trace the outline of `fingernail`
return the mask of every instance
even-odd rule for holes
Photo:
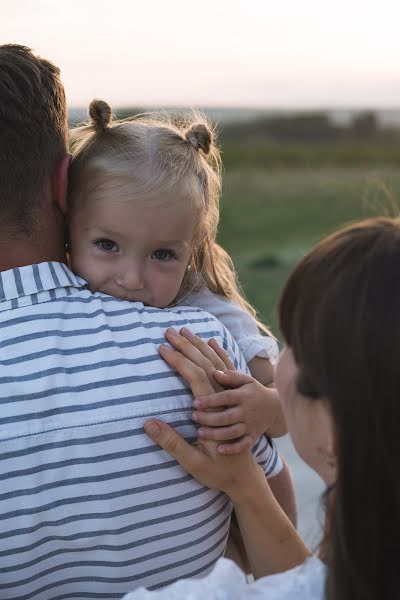
[[[193,413],[192,415],[192,419],[197,422],[199,418],[197,414],[198,413]]]
[[[188,328],[184,327],[181,330],[181,334],[188,338],[193,338],[194,336],[194,335]]]
[[[224,446],[218,446],[218,452],[222,454],[226,454],[226,450]]]
[[[201,408],[202,406],[202,402],[198,399],[196,399],[195,401],[194,399],[193,406],[196,408]]]
[[[164,344],[161,344],[159,348],[161,348],[159,349],[165,352],[170,352],[173,350],[170,347]]]
[[[198,437],[204,438],[205,436],[206,435],[204,430],[200,429],[199,429],[197,433],[198,435]]]
[[[154,422],[147,424],[144,425],[144,429],[146,433],[150,437],[154,439],[159,437],[161,430],[158,424]]]
[[[178,332],[173,328],[171,327],[167,329],[166,333],[167,333],[173,336],[178,336]]]

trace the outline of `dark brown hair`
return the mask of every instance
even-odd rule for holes
[[[400,416],[400,219],[376,218],[348,226],[320,242],[297,266],[286,284],[279,305],[280,327],[286,342],[292,348],[299,370],[297,385],[300,393],[312,398],[325,398],[335,421],[337,441],[338,478],[327,498],[327,535],[324,546],[328,563],[327,600],[388,600],[397,596],[398,578],[397,558],[400,535],[400,454],[399,438]]]
[[[28,47],[17,45],[1,45],[0,50],[0,214],[1,226],[17,232],[32,233],[36,216],[40,209],[40,203],[53,168],[66,152],[67,134],[67,116],[64,89],[59,77],[59,69],[48,61],[34,55]]]

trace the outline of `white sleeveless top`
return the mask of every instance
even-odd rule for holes
[[[140,588],[125,596],[123,600],[203,600],[207,597],[207,600],[323,600],[326,574],[326,566],[317,558],[313,557],[308,559],[301,565],[289,571],[259,579],[255,583],[247,584],[245,575],[233,562],[227,559],[220,559],[211,573],[203,579],[182,580],[160,590],[150,591]]]

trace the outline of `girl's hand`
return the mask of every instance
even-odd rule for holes
[[[242,451],[244,447],[253,445],[260,436],[265,432],[272,437],[278,437],[286,433],[282,408],[276,389],[272,388],[267,388],[252,377],[235,371],[228,371],[224,373],[215,371],[214,378],[227,389],[204,397],[197,398],[194,402],[195,411],[192,417],[201,427],[198,431],[199,438],[220,441],[236,440],[230,443],[219,445],[219,451],[226,454],[232,454]],[[218,412],[207,412],[211,409],[226,409]]]
[[[173,351],[165,345],[160,346],[160,353],[167,363],[178,371],[190,384],[195,398],[193,419],[200,425],[205,425],[198,430],[199,439],[230,443],[220,444],[217,450],[223,454],[235,454],[251,447],[262,434],[266,432],[274,438],[286,433],[281,405],[276,390],[266,388],[252,377],[235,371],[232,362],[227,354],[213,338],[207,343],[184,327],[180,333],[171,328],[166,331],[166,339],[178,352]],[[201,369],[201,379],[192,378]]]

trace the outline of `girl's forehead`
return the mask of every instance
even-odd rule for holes
[[[190,177],[184,177],[177,180],[173,174],[164,173],[157,176],[141,172],[139,177],[125,173],[101,171],[92,181],[87,190],[87,201],[95,202],[107,198],[111,201],[132,202],[140,206],[152,208],[159,208],[165,210],[171,210],[175,207],[182,209],[189,207],[191,211],[196,211],[203,206],[203,195],[197,184],[198,182]]]
[[[127,237],[143,237],[170,240],[187,240],[192,239],[197,217],[189,203],[185,203],[173,197],[161,199],[157,198],[143,200],[134,196],[128,197],[124,194],[112,198],[102,194],[90,199],[82,215],[88,226],[119,233]]]

